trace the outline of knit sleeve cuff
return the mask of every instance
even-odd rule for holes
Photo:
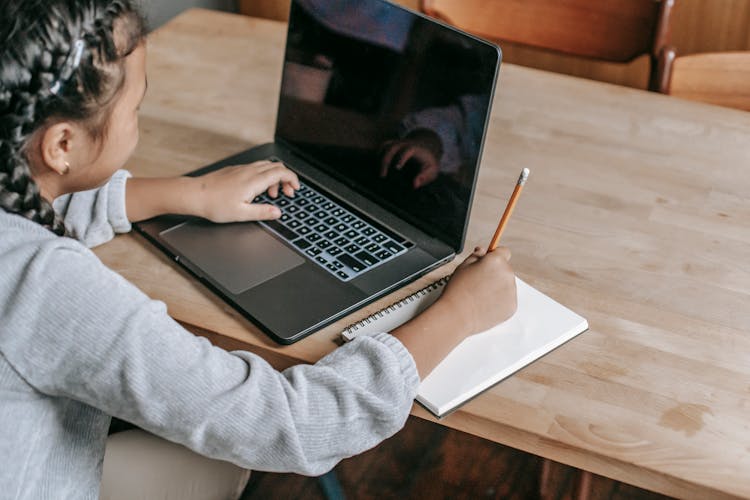
[[[384,345],[393,352],[399,364],[401,371],[404,375],[405,382],[408,387],[412,388],[413,394],[412,399],[416,396],[420,380],[415,361],[411,354],[401,342],[395,337],[387,333],[373,333],[375,334],[366,335]]]
[[[117,170],[108,183],[108,218],[113,230],[117,233],[125,233],[130,231],[132,226],[127,216],[125,191],[127,179],[133,176],[127,170]]]

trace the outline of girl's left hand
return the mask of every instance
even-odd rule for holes
[[[217,171],[195,178],[198,192],[198,200],[197,215],[218,223],[276,219],[281,215],[280,209],[270,204],[252,203],[257,196],[265,192],[272,198],[276,198],[281,190],[286,196],[294,196],[294,191],[301,188],[296,174],[279,162],[259,161],[248,165],[241,165],[223,168]]]

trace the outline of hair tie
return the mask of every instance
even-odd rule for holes
[[[68,56],[59,75],[57,80],[50,86],[50,92],[55,95],[59,95],[64,86],[80,64],[85,46],[85,43],[83,39],[78,39],[74,42],[72,51]]]

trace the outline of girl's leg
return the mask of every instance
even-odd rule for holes
[[[227,462],[210,459],[197,454],[182,446],[157,437],[138,429],[119,432],[109,436],[106,447],[100,496],[100,500],[133,500],[137,499],[180,500],[236,500],[246,484],[251,472]]]

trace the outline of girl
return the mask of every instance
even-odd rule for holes
[[[221,222],[279,217],[278,209],[248,202],[264,191],[274,198],[281,189],[290,197],[299,185],[294,173],[270,161],[230,168],[196,179],[135,179],[121,169],[137,144],[137,110],[146,90],[144,21],[130,0],[0,0],[2,53],[0,57],[0,458],[0,489],[13,498],[97,498],[106,444],[109,457],[117,434],[106,443],[112,415],[209,458],[224,460],[245,468],[318,475],[332,468],[338,461],[368,449],[400,429],[408,415],[419,381],[463,338],[508,318],[515,309],[515,288],[507,248],[485,256],[479,249],[460,266],[440,300],[422,315],[393,332],[358,338],[311,366],[297,366],[279,373],[252,353],[224,351],[187,332],[169,317],[163,304],[152,300],[101,263],[88,249],[130,229],[130,222],[165,213],[190,214]],[[198,498],[227,498],[248,476],[233,465],[189,457],[186,470],[170,484],[149,485],[137,478],[123,479],[127,467],[136,466],[167,483],[169,477],[150,462],[159,451],[135,458],[140,447],[162,442],[166,464],[174,468],[182,449],[142,433],[119,456],[124,464],[105,467],[104,498],[110,495],[107,484],[125,481],[131,496],[166,498],[178,483],[187,483]],[[218,478],[234,478],[223,486],[202,484]]]

